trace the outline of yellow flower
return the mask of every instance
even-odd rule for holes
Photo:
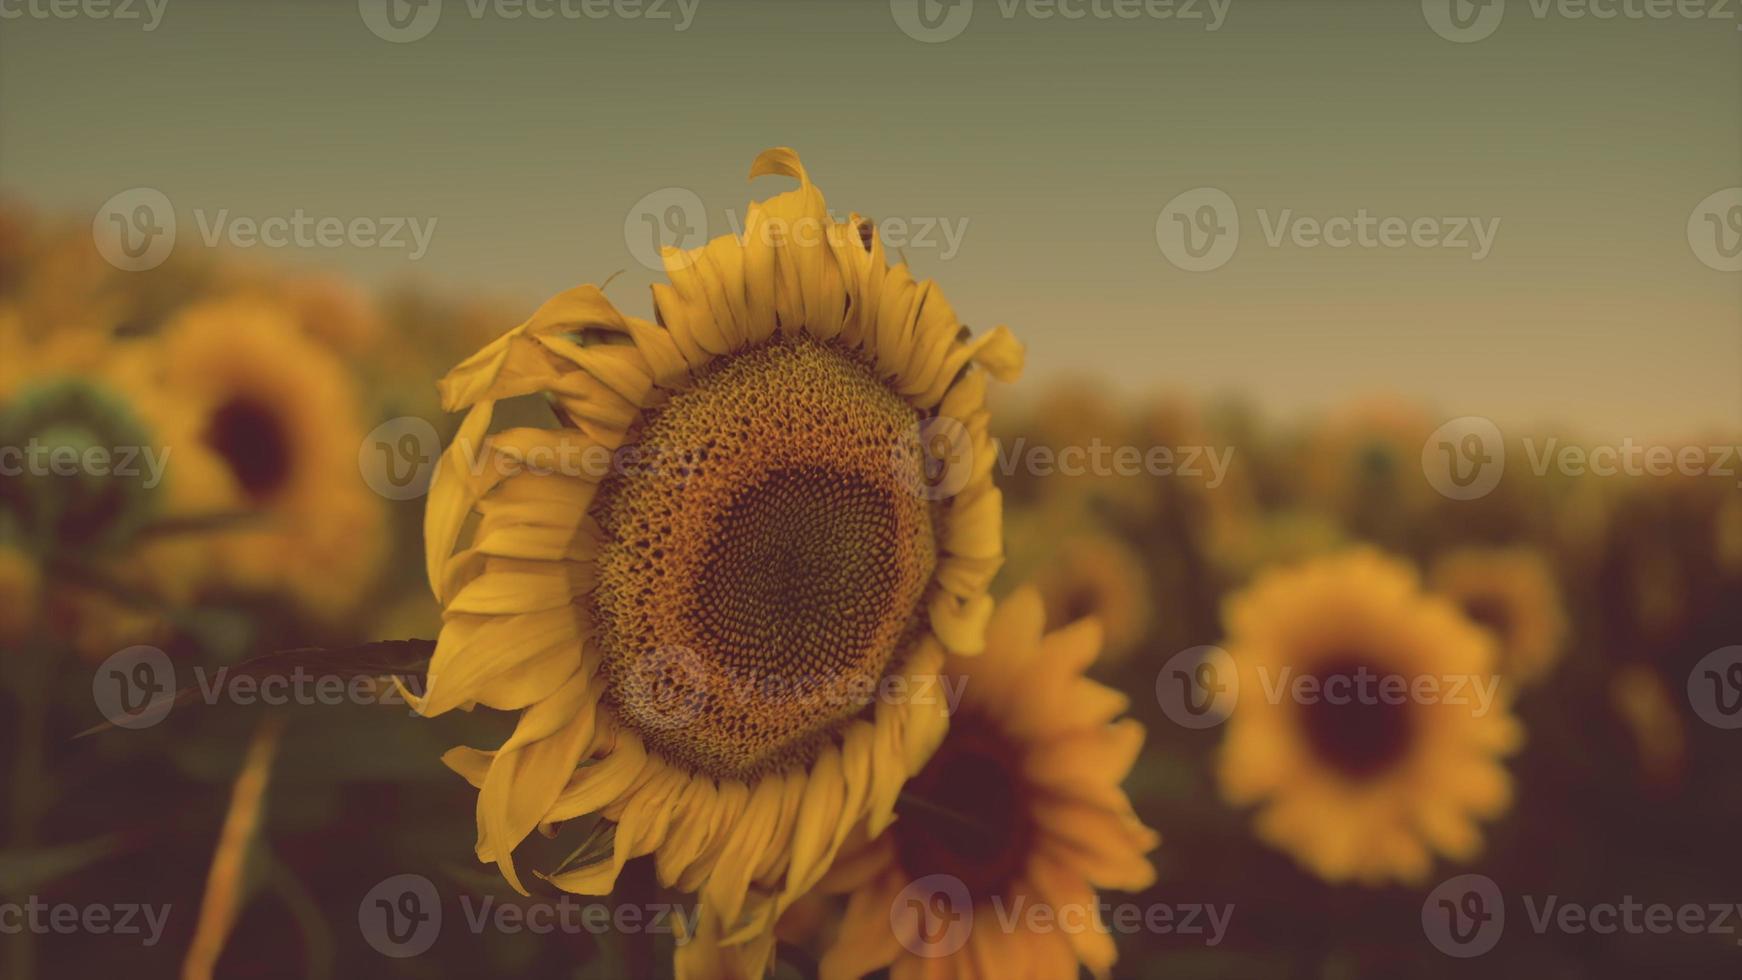
[[[1143,638],[1151,618],[1149,577],[1140,557],[1123,540],[1104,534],[1083,534],[1058,542],[1056,554],[1037,571],[1035,583],[1044,599],[1048,623],[1065,624],[1092,616],[1103,626],[1105,641],[1102,658],[1109,663],[1124,659]]]
[[[1444,555],[1435,562],[1429,576],[1432,589],[1456,603],[1470,620],[1490,631],[1496,639],[1501,673],[1516,687],[1528,686],[1544,677],[1562,655],[1567,623],[1556,578],[1545,559],[1535,551],[1525,548],[1465,549]]]
[[[1256,833],[1327,881],[1379,885],[1389,880],[1416,883],[1429,873],[1434,853],[1456,860],[1470,859],[1482,846],[1476,821],[1494,817],[1510,804],[1510,779],[1500,760],[1523,739],[1498,681],[1492,639],[1445,600],[1424,593],[1411,569],[1372,550],[1361,549],[1266,574],[1225,604],[1226,646],[1238,670],[1238,691],[1221,752],[1219,773],[1223,794],[1235,806],[1257,805]]]
[[[420,709],[430,716],[473,703],[522,712],[515,733],[493,753],[455,748],[444,760],[479,788],[477,853],[520,887],[511,852],[535,829],[596,813],[615,823],[611,856],[549,877],[562,890],[604,895],[627,859],[652,854],[662,883],[700,894],[740,942],[818,880],[854,824],[888,825],[901,784],[931,753],[948,722],[941,700],[860,696],[882,681],[923,689],[949,652],[977,653],[993,606],[986,590],[1003,557],[984,398],[988,375],[1007,380],[1019,372],[1022,350],[1003,327],[970,339],[936,286],[889,265],[868,221],[835,222],[791,149],[759,155],[750,174],[796,177],[800,188],[749,206],[744,233],[665,255],[671,283],[653,286],[656,323],[621,313],[592,285],[555,296],[530,319],[460,365],[440,384],[445,408],[468,413],[432,482],[425,523],[429,577],[445,617]],[[539,394],[563,425],[488,433],[499,400]]]
[[[1376,397],[1348,405],[1306,435],[1298,472],[1310,499],[1349,525],[1388,540],[1401,534],[1410,520],[1419,515],[1439,499],[1421,471],[1422,446],[1435,427],[1429,415],[1420,407],[1399,399]]]
[[[1156,872],[1145,855],[1159,844],[1159,836],[1139,821],[1121,787],[1144,743],[1144,727],[1120,716],[1128,705],[1125,696],[1082,676],[1100,649],[1100,628],[1087,619],[1044,634],[1044,607],[1037,592],[1023,588],[1003,603],[992,621],[983,656],[947,659],[944,676],[958,683],[961,701],[935,755],[903,791],[897,821],[885,830],[855,835],[819,890],[849,895],[837,934],[819,964],[823,980],[858,977],[889,967],[891,977],[1077,976],[1080,964],[1104,978],[1117,958],[1113,939],[1099,918],[1097,889],[1139,891],[1152,885]],[[686,959],[707,951],[704,947],[679,954]],[[1020,914],[1024,909],[1044,909],[1046,915]]]
[[[212,584],[244,592],[272,592],[293,598],[311,615],[332,620],[354,608],[374,579],[385,551],[383,502],[364,484],[357,459],[363,436],[358,392],[341,361],[301,332],[296,320],[281,307],[248,298],[210,301],[185,310],[168,324],[162,337],[159,413],[166,427],[169,481],[176,489],[176,517],[242,511],[253,519],[210,535]]]

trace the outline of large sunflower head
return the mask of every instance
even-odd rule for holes
[[[1481,847],[1476,820],[1495,816],[1509,804],[1510,782],[1501,760],[1523,737],[1500,684],[1492,638],[1446,600],[1422,593],[1412,569],[1364,548],[1266,574],[1226,603],[1227,649],[1238,668],[1239,684],[1219,763],[1223,793],[1234,805],[1258,805],[1257,833],[1326,880],[1380,884],[1387,880],[1418,881],[1429,872],[1433,853],[1466,860]]]
[[[1435,590],[1458,605],[1469,619],[1490,632],[1496,641],[1500,671],[1513,685],[1522,687],[1538,681],[1560,660],[1568,624],[1555,575],[1545,557],[1528,548],[1496,548],[1492,549],[1463,549],[1449,553],[1434,561],[1429,580]]]
[[[478,854],[519,884],[510,854],[534,828],[597,813],[615,823],[611,855],[550,876],[558,888],[604,894],[627,859],[652,854],[665,884],[698,891],[735,931],[747,907],[764,919],[815,883],[854,824],[887,825],[899,787],[935,745],[947,722],[944,703],[928,685],[947,652],[977,653],[992,606],[986,590],[1001,561],[999,492],[993,487],[984,395],[988,376],[1009,379],[1019,370],[1022,351],[1003,327],[972,337],[935,286],[889,264],[867,220],[834,221],[792,150],[775,149],[758,156],[750,174],[796,177],[800,188],[750,206],[743,233],[665,255],[670,282],[654,286],[655,321],[620,313],[594,285],[567,291],[450,373],[440,386],[446,408],[468,412],[431,485],[426,521],[429,574],[445,618],[420,707],[427,715],[474,703],[522,712],[516,733],[494,753],[456,748],[446,761],[480,787]],[[555,419],[546,426],[490,430],[497,402],[519,396],[543,398]]]
[[[837,928],[820,964],[819,976],[831,980],[865,976],[886,968],[896,977],[1077,976],[1079,965],[1104,978],[1116,960],[1116,949],[1099,911],[1098,889],[1142,890],[1154,882],[1154,868],[1145,856],[1160,838],[1138,820],[1121,786],[1145,741],[1142,725],[1121,717],[1126,697],[1083,676],[1100,650],[1101,628],[1090,618],[1044,634],[1044,603],[1036,591],[1024,588],[1005,601],[993,618],[983,656],[947,659],[944,670],[961,699],[937,752],[903,790],[895,822],[882,832],[854,834],[818,891],[848,896]],[[704,913],[697,942],[679,951],[679,974],[689,979],[714,975],[698,965],[719,956]],[[756,975],[772,950],[769,936],[742,957],[736,976]],[[1041,909],[1042,915],[1010,916],[1011,909]]]

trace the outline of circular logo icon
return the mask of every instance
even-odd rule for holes
[[[1171,264],[1185,271],[1204,272],[1220,268],[1234,256],[1240,237],[1239,215],[1234,200],[1225,192],[1215,187],[1201,187],[1183,192],[1170,200],[1158,215],[1155,227],[1156,240],[1162,252]]]
[[[1155,694],[1165,715],[1177,725],[1189,729],[1206,729],[1222,724],[1232,713],[1239,697],[1239,674],[1233,658],[1223,649],[1209,644],[1190,648],[1175,654],[1163,666],[1155,681]]]
[[[1422,0],[1423,15],[1430,28],[1443,39],[1457,43],[1471,43],[1480,41],[1492,35],[1500,25],[1505,13],[1505,0]]]
[[[409,43],[422,39],[433,31],[441,16],[442,0],[358,0],[359,12],[364,23],[375,36],[392,43]]]
[[[149,728],[161,722],[173,709],[176,690],[175,669],[168,656],[161,650],[150,646],[139,645],[126,648],[108,657],[99,665],[92,679],[92,693],[95,704],[106,720],[118,727],[130,729]]]
[[[391,500],[407,500],[423,496],[427,492],[440,452],[440,439],[433,425],[421,417],[401,416],[382,423],[366,435],[359,448],[358,463],[364,482],[377,494]]]
[[[1717,728],[1731,730],[1742,728],[1742,644],[1718,649],[1707,655],[1695,666],[1688,679],[1688,693],[1691,707],[1702,720]]]
[[[912,881],[897,894],[889,911],[891,927],[905,949],[917,956],[928,959],[946,957],[960,950],[970,938],[973,925],[973,903],[965,884],[957,877],[947,874],[933,874]]]
[[[1742,272],[1742,185],[1717,191],[1707,197],[1696,206],[1688,219],[1687,234],[1690,247],[1702,263],[1719,272]]]
[[[941,415],[919,421],[893,448],[893,463],[900,478],[914,494],[928,500],[945,500],[964,490],[973,475],[975,455],[972,435],[964,424],[952,417]]]
[[[363,897],[358,910],[358,924],[363,937],[377,952],[392,958],[410,958],[426,952],[440,935],[442,917],[440,897],[433,883],[422,875],[407,873],[391,877],[377,884]]]
[[[147,187],[137,187],[117,193],[104,203],[93,220],[93,238],[99,254],[114,267],[127,272],[145,271],[160,266],[168,257],[176,240],[176,216],[170,201],[161,191]]]
[[[973,0],[889,0],[893,19],[902,32],[912,39],[926,43],[941,43],[957,37],[967,29],[973,14]]]
[[[1425,477],[1434,489],[1447,498],[1460,501],[1476,499],[1488,495],[1498,484],[1504,471],[1505,449],[1502,433],[1496,424],[1486,417],[1466,416],[1449,421],[1430,434],[1422,448],[1421,463]]]
[[[720,693],[727,679],[711,669],[703,658],[692,649],[678,645],[663,645],[634,660],[624,687],[636,696],[637,721],[660,730],[673,731],[689,726],[704,712],[712,694]]]
[[[1504,927],[1505,912],[1502,892],[1493,880],[1481,874],[1464,874],[1443,882],[1428,895],[1422,907],[1421,919],[1424,932],[1431,943],[1444,954],[1457,958],[1472,958],[1490,952],[1500,940]]]
[[[667,266],[661,249],[668,247],[684,251],[700,247],[708,241],[708,221],[705,207],[699,195],[689,189],[678,187],[666,187],[645,195],[631,207],[624,221],[624,240],[631,253],[640,264],[653,271],[661,271]],[[688,262],[687,256],[678,260],[680,267]]]

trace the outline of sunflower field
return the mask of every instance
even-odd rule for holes
[[[1506,332],[1473,319],[1415,352],[1399,339],[1471,290],[1434,266],[1467,231],[1474,262],[1531,213],[1500,218],[1247,217],[1239,286],[1203,298],[1238,235],[1233,199],[1209,185],[1131,203],[1096,194],[1127,169],[1196,182],[1194,148],[1122,142],[1127,93],[1022,90],[1049,130],[1010,145],[1023,119],[967,105],[976,72],[1163,71],[1117,46],[1118,19],[1189,20],[1192,5],[1069,4],[1114,54],[1101,55],[1029,3],[870,5],[936,104],[890,82],[925,122],[962,118],[979,140],[899,129],[887,103],[831,101],[890,48],[849,40],[854,14],[750,3],[731,27],[686,41],[696,2],[526,7],[545,26],[621,30],[630,68],[560,90],[621,124],[592,140],[700,187],[749,185],[705,234],[709,214],[671,185],[642,198],[620,230],[640,270],[582,269],[536,297],[486,201],[598,161],[526,107],[556,91],[530,66],[558,63],[514,12],[522,6],[361,1],[332,78],[299,50],[287,82],[241,65],[195,83],[176,73],[186,52],[338,16],[141,6],[167,32],[140,84],[163,101],[115,143],[184,205],[148,185],[124,190],[91,214],[30,148],[0,147],[0,978],[1239,978],[1736,977],[1742,964],[1742,418],[1707,383],[1646,357],[1608,375],[1626,383],[1567,409],[1565,423],[1477,413],[1482,393],[1555,382],[1508,361]],[[347,133],[343,90],[393,73],[417,96],[351,142],[317,140],[247,179],[364,213],[324,167],[364,169],[376,153],[457,154],[472,184],[405,170],[475,251],[425,277],[385,275],[329,242],[423,255],[437,223],[194,209],[190,187],[244,195],[223,163],[272,125],[189,139],[219,161],[180,185],[152,128],[196,125],[206,99],[299,105],[298,84]],[[1695,260],[1640,261],[1646,277],[1730,275],[1699,323],[1674,322],[1677,286],[1658,321],[1629,322],[1636,350],[1709,362],[1734,336],[1742,190],[1718,191],[1685,220]],[[1307,334],[1313,357],[1247,384],[1201,384],[1242,301]],[[1284,297],[1354,283],[1321,279],[1332,252],[1390,247],[1411,256],[1359,286],[1397,324],[1373,335]],[[721,138],[722,68],[792,72],[793,118]],[[1422,65],[1550,28],[1424,2]],[[1342,180],[1304,132],[1286,164],[1226,163],[1247,200]],[[470,61],[405,60],[425,36],[491,31],[476,62],[501,74],[467,97],[443,100],[445,74]],[[977,192],[974,233],[1009,247],[1010,272],[955,264],[943,185]],[[1595,322],[1618,300],[1530,284],[1488,284],[1505,305]],[[1673,408],[1672,436],[1613,437],[1579,418],[1607,400]],[[525,229],[549,251],[619,245],[618,215]],[[1317,95],[1228,83],[1251,116],[1284,133]],[[1287,52],[1307,5],[1255,5],[1257,52]],[[1483,370],[1431,391],[1406,364],[1479,348]],[[855,163],[854,145],[911,140],[953,148],[910,165]],[[1127,240],[1126,212],[1164,272],[1126,276],[1097,243]],[[1255,331],[1229,348],[1253,363],[1303,349],[1281,329]],[[38,126],[13,84],[50,76],[4,68],[0,128]],[[1368,76],[1384,45],[1363,48],[1343,94],[1390,114]],[[1396,208],[1391,190],[1440,201],[1417,171],[1356,189]],[[1552,324],[1563,366],[1610,334]],[[1599,264],[1608,240],[1582,234],[1555,246]],[[978,44],[1011,43],[1029,69],[995,68]],[[1021,181],[976,175],[993,154],[1033,172]],[[643,47],[656,28],[690,46],[665,62]],[[64,5],[8,6],[39,33]],[[658,123],[624,121],[679,79]],[[1560,150],[1509,129],[1518,161]],[[1294,403],[1278,377],[1297,374],[1316,401]]]

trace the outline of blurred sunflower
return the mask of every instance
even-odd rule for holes
[[[1433,590],[1457,604],[1469,619],[1490,632],[1496,639],[1500,673],[1516,688],[1540,681],[1561,658],[1568,625],[1558,584],[1549,563],[1540,553],[1528,548],[1465,548],[1445,554],[1434,562],[1428,578]]]
[[[1098,977],[1108,976],[1118,953],[1098,910],[1097,888],[1137,891],[1152,885],[1156,872],[1145,855],[1159,844],[1159,835],[1139,822],[1121,786],[1142,748],[1145,730],[1136,720],[1120,718],[1128,703],[1124,695],[1082,676],[1100,650],[1100,628],[1086,619],[1045,634],[1044,604],[1036,590],[1021,589],[1001,604],[991,623],[983,656],[947,659],[945,675],[960,682],[961,702],[935,755],[907,785],[895,810],[900,818],[881,833],[855,834],[818,891],[848,896],[843,916],[819,967],[822,980],[862,977],[887,968],[891,977],[1076,976],[1082,964]],[[680,974],[690,980],[711,974],[697,966],[714,958],[706,933],[679,953]],[[1045,908],[1054,927],[1035,929],[1032,916],[1009,928],[1010,908]],[[765,943],[740,976],[757,976],[770,948]],[[927,921],[916,918],[907,898],[914,897]],[[935,912],[961,925],[935,922]],[[936,909],[939,897],[952,908]]]
[[[1410,568],[1369,549],[1362,549],[1267,573],[1225,603],[1226,645],[1239,670],[1239,694],[1227,727],[1218,770],[1223,793],[1233,806],[1258,805],[1256,833],[1328,881],[1378,885],[1390,880],[1417,883],[1429,872],[1433,853],[1464,861],[1480,850],[1479,819],[1493,818],[1510,804],[1510,779],[1499,759],[1519,746],[1523,735],[1498,684],[1492,639],[1443,599],[1422,593]]]
[[[239,511],[254,518],[211,536],[211,584],[242,592],[273,592],[293,598],[310,616],[337,619],[361,601],[385,554],[382,501],[369,491],[358,470],[358,453],[364,437],[358,394],[342,362],[301,332],[297,319],[281,307],[251,298],[209,301],[184,310],[167,325],[161,337],[160,383],[174,420],[167,434],[172,479],[186,492],[177,501],[178,515]]]
[[[1035,584],[1045,602],[1047,622],[1068,623],[1092,616],[1103,626],[1105,640],[1101,660],[1112,664],[1124,659],[1143,638],[1151,616],[1149,576],[1139,555],[1120,539],[1104,534],[1083,534],[1058,542],[1056,554],[1037,572]]]
[[[1042,508],[1063,522],[1106,513],[1135,518],[1153,512],[1154,479],[1121,476],[1110,463],[1111,455],[1121,447],[1137,446],[1137,430],[1132,419],[1108,393],[1105,384],[1085,377],[1054,382],[1039,392],[1026,412],[998,432],[999,452],[1023,462],[1011,475],[1013,499]]]
[[[1420,469],[1422,446],[1435,427],[1427,412],[1415,404],[1397,398],[1374,398],[1350,404],[1307,434],[1302,446],[1299,473],[1310,500],[1361,533],[1384,541],[1397,540],[1436,498]]]
[[[0,644],[10,645],[20,642],[31,630],[36,618],[42,580],[41,571],[35,559],[21,548],[9,543],[0,543]]]
[[[792,150],[772,149],[757,157],[750,174],[796,177],[800,188],[750,206],[744,233],[665,255],[671,284],[653,286],[657,323],[620,313],[595,285],[563,292],[441,382],[444,407],[469,413],[437,469],[426,509],[427,570],[445,617],[420,709],[429,716],[474,703],[523,712],[514,734],[495,752],[455,749],[444,760],[479,788],[477,853],[520,888],[511,852],[536,828],[596,813],[613,822],[610,856],[548,876],[562,890],[604,895],[628,859],[652,854],[662,883],[700,893],[740,942],[817,881],[854,825],[888,826],[900,785],[929,755],[948,724],[942,705],[869,696],[880,681],[925,686],[946,652],[977,653],[993,606],[986,590],[1001,561],[1001,497],[993,485],[984,396],[988,377],[1014,378],[1023,352],[1004,327],[971,338],[937,288],[887,264],[870,222],[836,223]],[[564,425],[487,433],[498,400],[541,394]]]
[[[205,557],[196,538],[151,532],[187,485],[167,478],[165,432],[173,430],[174,402],[147,381],[150,342],[118,340],[86,329],[47,334],[34,342],[22,340],[16,319],[0,313],[0,333],[28,354],[23,369],[0,383],[0,443],[34,454],[35,464],[0,487],[0,503],[14,527],[2,535],[36,556],[45,577],[56,572],[56,580],[38,585],[41,603],[32,616],[79,654],[97,659],[134,643],[161,642],[169,629],[166,609],[191,597]]]

